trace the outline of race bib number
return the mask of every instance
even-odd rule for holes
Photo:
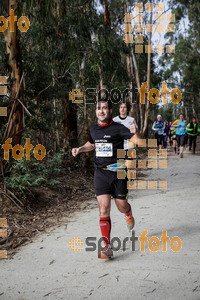
[[[164,133],[162,131],[158,131],[158,135],[162,135]]]
[[[113,155],[113,147],[112,143],[96,143],[95,145],[96,153],[96,157],[112,157]]]
[[[182,128],[179,129],[182,131],[184,131],[186,129],[182,127]]]

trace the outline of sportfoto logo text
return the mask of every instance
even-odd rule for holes
[[[167,236],[167,232],[166,230],[162,230],[162,235],[159,239],[157,236],[153,236],[149,239],[148,240],[147,233],[148,235],[148,230],[144,230],[139,237],[135,237],[135,232],[133,229],[131,237],[125,237],[122,241],[121,239],[117,237],[113,237],[110,242],[111,248],[112,246],[113,251],[118,251],[122,248],[122,251],[126,251],[126,244],[129,240],[130,239],[132,246],[132,251],[135,251],[135,241],[139,239],[140,245],[140,250],[141,252],[145,252],[145,246],[148,246],[148,249],[152,252],[157,252],[160,248],[162,243],[162,252],[166,252],[167,250],[167,242],[169,242],[169,244],[171,251],[175,252],[179,252],[182,247],[182,243],[181,239],[177,236],[172,237],[171,240],[169,236]],[[98,251],[100,251],[102,246],[101,245],[103,241],[102,237],[99,239],[97,244],[96,245],[97,238],[95,237],[86,237],[85,242],[87,247],[85,247],[85,251],[91,252],[96,251],[96,250],[98,246]],[[73,251],[77,251],[79,252],[84,250],[84,248],[79,248],[79,246],[83,246],[83,240],[80,239],[80,237],[73,237],[69,242],[69,246],[72,250]]]
[[[101,89],[98,91],[94,88],[87,88],[84,93],[79,90],[81,89],[73,89],[69,94],[69,99],[74,103],[82,103],[85,101],[86,104],[93,104],[98,101],[102,100],[102,94],[105,101],[111,100],[113,104],[117,104],[121,101],[126,104],[126,97],[132,94],[132,103],[136,103],[136,97],[137,99],[136,93],[139,94],[139,100],[141,104],[145,104],[145,94],[147,94],[147,99],[153,104],[157,104],[162,98],[162,104],[167,104],[167,94],[170,94],[170,100],[173,104],[177,104],[181,101],[182,97],[181,91],[177,88],[172,89],[171,92],[167,87],[167,83],[162,81],[162,87],[160,91],[155,88],[151,88],[148,93],[148,82],[143,82],[139,90],[137,88],[133,89],[126,88],[124,91],[121,91],[117,88],[112,89],[110,92],[106,89]],[[162,97],[160,96],[162,92]]]

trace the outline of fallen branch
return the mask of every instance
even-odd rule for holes
[[[24,206],[24,204],[13,194],[15,193],[13,193],[9,190],[7,188],[7,192],[9,192],[21,205]]]
[[[23,107],[29,116],[33,116],[31,114],[26,107],[21,101],[21,100],[17,98],[17,99],[19,102]]]
[[[4,195],[7,199],[11,201],[22,211],[24,211],[24,209],[19,206],[14,199],[5,192],[0,189],[0,194]]]

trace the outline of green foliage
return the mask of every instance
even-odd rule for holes
[[[8,187],[18,190],[23,193],[25,193],[27,188],[36,187],[48,186],[50,188],[55,189],[59,183],[59,180],[51,179],[56,177],[60,174],[62,167],[62,159],[65,153],[58,153],[51,158],[47,159],[43,162],[37,161],[35,158],[31,157],[30,161],[26,160],[25,156],[20,160],[13,162],[11,169],[11,175],[5,178],[5,182]]]
[[[178,29],[175,35],[175,40],[173,35],[170,33],[165,36],[169,38],[169,43],[175,44],[176,50],[175,54],[166,54],[162,56],[160,62],[163,67],[164,73],[162,71],[163,79],[172,82],[174,86],[181,90],[183,97],[184,106],[181,110],[186,109],[189,119],[194,113],[198,117],[200,114],[200,87],[199,83],[200,69],[200,20],[199,15],[200,9],[200,5],[199,1],[184,1],[186,0],[179,1],[175,0],[170,3],[172,10],[176,15],[176,28]],[[179,29],[183,27],[179,24],[184,20],[186,24],[189,19],[189,24],[184,31]]]

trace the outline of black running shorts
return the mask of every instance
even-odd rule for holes
[[[172,138],[174,140],[176,140],[176,135],[173,135]]]
[[[178,147],[182,146],[183,147],[184,146],[185,136],[186,135],[177,135],[176,133],[176,138],[178,146]]]
[[[94,180],[95,194],[97,196],[105,194],[109,194],[113,196],[113,198],[121,199],[123,200],[127,199],[128,195],[127,180],[128,182],[127,176],[123,179],[118,179],[117,176],[117,172],[109,171],[110,170],[105,170],[101,168],[97,168],[95,169]]]
[[[162,145],[163,141],[163,135],[159,135],[158,133],[155,133],[155,139],[157,139],[157,146]]]

